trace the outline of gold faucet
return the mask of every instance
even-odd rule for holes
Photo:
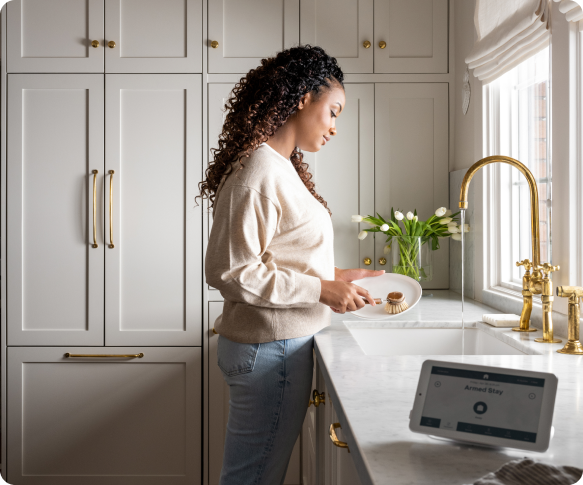
[[[568,297],[568,341],[563,348],[557,351],[558,353],[569,354],[583,355],[583,346],[579,339],[580,321],[580,311],[579,298],[583,297],[583,288],[579,287],[565,286],[561,286],[556,289],[557,296],[562,297]]]
[[[542,295],[543,311],[543,339],[536,339],[537,342],[552,343],[559,341],[553,338],[552,307],[553,301],[551,273],[560,269],[559,266],[553,266],[548,263],[540,264],[539,211],[538,192],[535,178],[528,168],[518,160],[509,157],[496,155],[485,158],[477,162],[468,169],[461,186],[459,208],[464,210],[468,208],[467,198],[470,182],[474,175],[480,168],[493,163],[506,163],[519,170],[526,178],[530,192],[531,214],[532,262],[527,259],[516,263],[517,266],[524,266],[525,272],[523,279],[523,306],[520,319],[520,325],[512,330],[519,332],[533,332],[538,329],[530,327],[530,318],[532,310],[532,298],[533,294]]]

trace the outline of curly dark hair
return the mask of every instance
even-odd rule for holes
[[[279,52],[275,57],[262,59],[260,66],[249,71],[234,87],[229,98],[224,107],[227,113],[218,142],[218,148],[211,149],[214,159],[205,171],[206,180],[199,183],[200,194],[196,197],[208,198],[212,208],[218,186],[228,166],[237,159],[243,165],[240,158],[247,157],[262,143],[275,133],[296,110],[302,97],[311,91],[316,99],[334,84],[344,87],[344,75],[335,58],[330,56],[320,47],[308,45],[302,45]],[[331,213],[325,200],[316,193],[315,186],[307,163],[303,162],[303,155],[296,146],[290,159],[299,176],[310,193]]]

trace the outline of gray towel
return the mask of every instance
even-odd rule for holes
[[[578,483],[582,476],[583,470],[575,467],[566,466],[560,467],[539,462],[536,462],[531,459],[525,458],[508,462],[498,470],[483,477],[474,483],[474,485],[572,485]]]

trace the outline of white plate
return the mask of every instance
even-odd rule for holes
[[[393,273],[385,273],[384,275],[373,277],[369,277],[351,282],[369,291],[372,297],[386,299],[389,292],[397,291],[403,293],[409,308],[398,314],[389,314],[384,310],[385,302],[384,302],[373,307],[367,303],[363,308],[353,312],[347,312],[362,318],[375,320],[388,319],[402,315],[415,306],[421,298],[422,292],[421,285],[415,280],[407,276]]]

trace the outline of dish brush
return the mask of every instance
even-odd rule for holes
[[[390,314],[397,314],[402,312],[409,308],[408,304],[405,300],[405,296],[400,292],[390,292],[387,297],[387,302],[385,305],[385,311]]]

